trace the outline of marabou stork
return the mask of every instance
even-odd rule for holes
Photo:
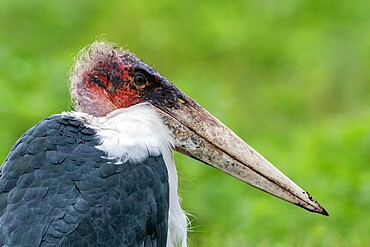
[[[96,42],[80,53],[70,77],[71,93],[75,111],[51,116],[41,121],[20,137],[1,166],[0,191],[0,244],[4,246],[186,246],[187,232],[187,218],[180,206],[177,175],[172,154],[172,149],[219,169],[263,191],[313,212],[329,215],[310,195],[295,184],[229,129],[155,70],[132,54],[106,42]]]

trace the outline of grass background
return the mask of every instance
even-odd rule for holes
[[[312,194],[330,212],[330,217],[315,215],[260,192],[222,173],[179,154],[175,156],[180,174],[180,186],[184,209],[197,217],[191,217],[193,229],[189,236],[189,246],[365,246],[369,244],[370,172],[370,30],[369,2],[364,0],[346,1],[323,0],[303,1],[240,0],[230,1],[152,1],[148,0],[128,1],[77,1],[1,0],[0,5],[0,160],[4,159],[10,148],[19,136],[44,117],[70,109],[67,80],[74,57],[81,48],[101,37],[126,47],[154,67],[231,128],[297,183]]]

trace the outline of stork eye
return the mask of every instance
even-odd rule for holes
[[[139,73],[137,73],[134,77],[133,79],[134,83],[138,85],[142,85],[146,83],[147,82],[146,78],[143,74]]]

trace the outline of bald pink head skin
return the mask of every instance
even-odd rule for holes
[[[71,79],[71,93],[74,104],[77,111],[85,112],[98,117],[104,116],[113,111],[120,108],[126,108],[142,102],[149,102],[154,105],[164,105],[168,107],[173,107],[180,102],[186,101],[186,97],[183,93],[151,67],[132,54],[122,49],[117,49],[111,43],[95,42],[92,46],[82,51],[72,72]]]

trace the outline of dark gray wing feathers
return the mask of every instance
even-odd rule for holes
[[[16,142],[1,168],[0,187],[0,244],[10,246],[145,246],[166,246],[167,238],[169,199],[168,174],[162,156],[149,157],[143,162],[136,164],[128,162],[121,164],[115,164],[104,158],[105,154],[96,148],[99,142],[95,131],[73,117],[69,116],[55,115],[42,121],[28,131]]]

